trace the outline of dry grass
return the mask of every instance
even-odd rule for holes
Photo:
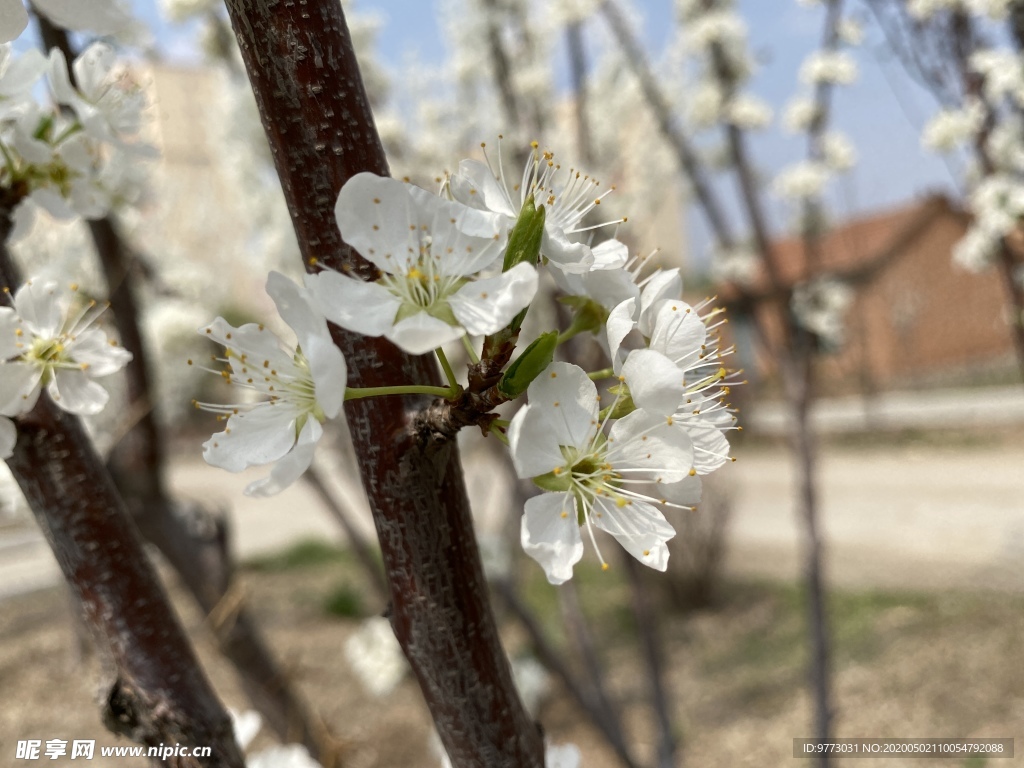
[[[1020,638],[1024,636],[1024,598],[997,594],[900,594],[874,592],[833,594],[831,604],[835,642],[837,735],[847,737],[891,737],[957,736],[1024,737],[1024,667]],[[724,601],[714,609],[686,616],[661,614],[686,765],[695,766],[792,766],[792,738],[811,735],[808,699],[804,691],[805,633],[799,592],[789,587],[765,583],[732,583],[723,590]],[[360,574],[345,555],[310,546],[245,568],[242,577],[254,611],[289,671],[325,721],[347,743],[347,765],[356,768],[438,765],[428,746],[430,720],[411,678],[385,699],[370,700],[350,674],[341,654],[343,642],[359,623],[349,613],[372,613],[383,606],[366,603]],[[120,743],[102,730],[94,701],[95,659],[81,659],[64,595],[55,590],[0,603],[0,765],[14,765],[14,742],[26,738],[94,738],[103,746]],[[643,762],[653,755],[653,734],[624,586],[614,577],[583,568],[578,575],[584,606],[603,638],[609,685],[623,705],[628,726]],[[568,699],[556,688],[539,715],[554,742],[573,741],[582,748],[586,768],[609,768],[617,764]],[[247,706],[230,669],[215,653],[208,630],[192,608],[176,593],[184,620],[221,695],[231,707]],[[555,641],[564,642],[554,623],[556,602],[550,588],[531,571],[531,601],[540,614],[551,619]],[[980,768],[984,761],[913,760],[913,767]],[[506,640],[513,651],[523,648],[522,634],[510,624]],[[848,761],[855,768],[901,764],[895,760]],[[116,763],[127,768],[147,763],[123,758]],[[995,768],[1014,761],[990,761]],[[265,733],[256,745],[270,743]]]

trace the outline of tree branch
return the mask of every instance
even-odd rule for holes
[[[391,595],[393,628],[418,680],[444,746],[456,768],[478,766],[542,768],[543,742],[517,695],[490,607],[455,444],[449,440],[425,445],[410,427],[416,413],[425,405],[423,397],[384,397],[346,402],[346,414],[382,550]],[[371,114],[340,3],[287,4],[266,0],[227,0],[228,11],[254,91],[307,269],[319,263],[363,279],[376,277],[376,271],[343,242],[332,211],[337,195],[346,180],[362,170],[387,175],[387,164]],[[333,337],[348,359],[351,386],[386,386],[413,381],[441,385],[436,367],[429,358],[407,356],[385,340],[365,338],[332,326]]]
[[[87,221],[105,279],[112,313],[122,344],[134,357],[125,371],[129,404],[143,414],[121,438],[108,456],[107,467],[143,538],[156,546],[185,584],[204,613],[209,616],[232,592],[234,565],[229,545],[229,530],[226,516],[193,503],[180,503],[169,496],[164,479],[166,457],[154,407],[149,361],[139,322],[140,310],[135,296],[137,281],[132,258],[111,217]],[[220,651],[233,665],[251,702],[281,739],[300,742],[327,768],[333,764],[336,740],[315,721],[269,649],[244,601],[234,606],[232,621],[214,627]],[[59,48],[70,63],[77,57],[66,31],[52,24],[43,14],[36,14],[41,36],[46,48]]]
[[[210,686],[139,541],[129,515],[101,461],[78,420],[60,410],[43,393],[33,411],[17,419],[18,440],[9,465],[53,551],[69,586],[83,609],[83,617],[101,649],[108,653],[113,680],[104,704],[103,721],[110,730],[145,745],[179,744],[213,748],[211,758],[173,757],[165,763],[176,768],[244,768],[244,761],[236,745],[229,717]],[[19,282],[5,247],[0,248],[0,285],[16,288]],[[4,215],[0,240],[5,240],[11,228],[9,217]]]

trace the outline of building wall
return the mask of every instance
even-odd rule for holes
[[[922,234],[878,271],[868,283],[860,286],[847,318],[847,346],[837,355],[826,357],[821,367],[825,389],[842,392],[897,388],[927,382],[965,381],[1012,364],[1013,349],[1000,276],[994,268],[978,275],[966,272],[952,263],[950,250],[967,229],[967,220],[952,213],[937,216]]]

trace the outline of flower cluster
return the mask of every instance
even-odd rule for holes
[[[331,339],[325,318],[313,307],[309,294],[279,273],[271,273],[266,287],[282,318],[294,330],[299,345],[291,348],[261,324],[248,324],[236,329],[220,317],[199,332],[226,348],[224,357],[213,360],[226,366],[218,372],[228,383],[261,396],[257,402],[245,401],[225,405],[195,402],[196,407],[219,414],[218,418],[226,422],[225,429],[204,443],[204,458],[209,464],[237,473],[250,467],[277,462],[269,476],[249,484],[246,495],[269,496],[278,493],[301,476],[311,465],[316,445],[323,433],[322,423],[339,415],[344,396],[347,371],[344,357]]]
[[[764,101],[742,88],[754,71],[753,60],[748,49],[748,32],[745,24],[730,2],[723,0],[713,0],[709,2],[687,2],[680,5],[681,25],[684,30],[682,44],[690,52],[697,67],[697,81],[691,90],[692,94],[687,110],[691,121],[697,128],[707,128],[717,124],[732,125],[745,130],[758,130],[769,126],[773,117],[771,108]]]
[[[841,46],[857,46],[863,38],[863,33],[858,23],[851,18],[838,19],[835,42],[827,47],[810,53],[801,64],[799,77],[807,92],[798,95],[789,102],[783,117],[783,125],[790,133],[810,133],[816,129],[821,115],[817,97],[823,87],[833,87],[852,84],[858,75],[856,59]],[[812,158],[791,165],[780,170],[771,187],[778,197],[799,203],[820,197],[829,181],[837,174],[848,172],[856,162],[856,154],[852,145],[846,137],[836,131],[829,131],[818,138]]]
[[[53,281],[30,280],[13,295],[13,307],[0,307],[0,459],[11,455],[17,433],[9,418],[26,413],[33,409],[44,387],[55,404],[67,412],[79,415],[95,415],[103,409],[109,398],[107,391],[94,380],[119,371],[131,360],[131,354],[109,339],[103,330],[94,325],[104,308],[92,300],[79,304],[74,301],[77,289],[66,290]]]
[[[48,60],[33,49],[15,58],[8,43],[0,46],[0,147],[4,156],[0,172],[0,186],[17,191],[20,202],[14,212],[13,241],[27,233],[37,209],[42,208],[58,219],[68,220],[80,216],[95,219],[107,214],[117,203],[136,197],[139,180],[130,157],[151,152],[149,148],[133,141],[139,129],[144,102],[141,89],[118,63],[112,48],[104,43],[94,43],[75,60],[70,70],[61,50],[53,49]],[[56,106],[42,105],[36,101],[36,85],[45,74]]]
[[[223,379],[263,396],[258,402],[198,406],[219,413],[227,427],[204,444],[207,462],[234,471],[276,460],[271,477],[248,486],[247,494],[270,495],[296,479],[308,467],[325,422],[337,416],[344,398],[420,393],[457,400],[461,389],[441,345],[461,341],[473,363],[478,361],[476,338],[499,335],[515,341],[538,284],[538,270],[545,267],[575,313],[569,329],[542,334],[508,366],[495,389],[505,401],[526,394],[528,403],[509,421],[495,420],[489,430],[509,446],[516,471],[544,491],[527,502],[521,528],[523,549],[541,564],[552,584],[566,581],[583,554],[583,529],[601,557],[594,529],[606,531],[640,562],[664,571],[674,530],[661,511],[663,507],[688,508],[700,500],[701,477],[729,460],[725,434],[736,421],[725,402],[729,383],[717,337],[721,311],[684,303],[678,269],[643,274],[647,259],[631,258],[625,244],[613,238],[595,244],[590,235],[608,224],[588,225],[583,221],[610,191],[585,173],[563,166],[535,144],[521,173],[506,174],[499,143],[496,161],[465,160],[443,180],[440,197],[406,183],[367,174],[354,175],[341,190],[334,210],[343,239],[379,271],[374,282],[326,269],[306,276],[303,288],[273,272],[267,289],[298,338],[297,348],[286,346],[261,326],[234,328],[220,319],[199,331],[225,347]],[[434,350],[448,379],[448,387],[411,384],[347,390],[345,361],[328,336],[326,320],[357,334],[385,338],[412,355]],[[568,362],[553,362],[559,344],[581,333],[592,333],[610,360],[610,368],[590,373]],[[355,637],[354,657],[367,656]],[[614,385],[601,395],[598,382]],[[382,690],[395,684],[390,674]]]
[[[974,220],[966,233],[953,250],[953,262],[972,272],[981,271],[993,263],[1004,250],[1004,239],[1017,231],[1024,211],[1024,199],[1019,182],[1024,166],[1024,127],[1020,115],[1024,100],[1024,61],[1016,50],[983,46],[972,52],[969,61],[970,74],[977,78],[981,88],[971,88],[958,107],[947,107],[938,112],[925,127],[922,134],[922,144],[933,151],[946,153],[964,149],[976,151],[971,173],[973,185],[968,202]],[[1011,3],[998,0],[960,0],[938,3],[917,1],[907,9],[924,24],[939,11],[953,11],[1001,21],[1005,19]]]

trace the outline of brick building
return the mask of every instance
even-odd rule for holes
[[[938,194],[908,206],[857,219],[831,229],[822,241],[822,260],[815,273],[838,278],[854,288],[855,297],[846,316],[846,343],[838,352],[822,356],[820,379],[823,393],[836,394],[895,389],[911,386],[978,383],[995,380],[1012,380],[1016,367],[1003,283],[995,268],[977,275],[967,272],[951,262],[952,249],[968,228],[969,216]],[[805,248],[799,237],[776,242],[775,249],[783,283],[789,288],[808,277]],[[777,315],[764,311],[762,316],[770,335],[777,340],[781,332]],[[773,377],[773,361],[761,357],[755,368],[762,376]],[[762,276],[754,290],[767,291],[767,280]]]

